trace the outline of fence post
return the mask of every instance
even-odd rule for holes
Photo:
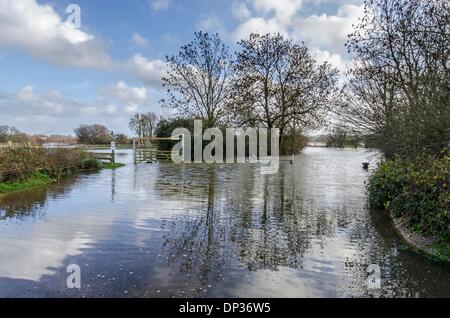
[[[181,135],[181,140],[182,148],[181,152],[182,160],[183,164],[185,161],[185,152],[184,145],[185,139],[184,135],[185,134]],[[191,156],[192,158],[192,155]]]

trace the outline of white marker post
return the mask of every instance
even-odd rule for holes
[[[112,141],[111,144],[111,149],[112,163],[115,163],[115,155],[116,145],[115,141]]]

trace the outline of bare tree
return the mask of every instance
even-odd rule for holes
[[[346,129],[341,126],[337,125],[331,130],[331,131],[327,139],[327,146],[341,148],[343,148],[347,139],[347,133]]]
[[[3,125],[1,126],[0,127],[0,142],[4,143],[5,142],[7,141],[7,137],[9,136],[9,126]]]
[[[12,126],[2,125],[0,127],[0,142],[3,143],[9,141],[10,141],[15,138],[14,137],[22,134],[18,129]]]
[[[115,135],[115,139],[116,143],[120,145],[129,144],[131,140],[128,136],[122,133],[118,133],[120,134]]]
[[[373,144],[381,149],[387,156],[402,155],[408,156],[413,151],[421,151],[424,147],[436,153],[450,140],[449,131],[450,114],[449,57],[448,43],[450,36],[450,6],[447,0],[413,0],[409,1],[389,0],[366,0],[365,5],[365,15],[360,21],[347,44],[349,52],[354,56],[354,66],[349,75],[350,79],[346,91],[346,96],[341,113],[342,118],[362,135],[368,135]]]
[[[190,43],[182,47],[178,54],[167,58],[168,71],[167,76],[162,79],[163,86],[167,88],[168,99],[161,100],[163,106],[176,110],[180,115],[205,120],[209,128],[220,122],[226,113],[224,105],[227,97],[231,60],[228,49],[222,42],[217,34],[211,35],[207,33],[198,32],[194,34],[194,40]]]
[[[132,131],[142,140],[148,137],[152,137],[158,123],[159,118],[156,114],[152,112],[146,113],[140,113],[136,114],[130,119],[129,126]]]
[[[251,34],[249,39],[240,41],[241,51],[237,53],[237,60],[234,65],[233,96],[230,103],[230,107],[234,116],[232,119],[237,125],[265,127],[269,129],[274,128],[279,128],[282,142],[285,135],[290,129],[297,129],[316,128],[321,126],[324,116],[337,95],[337,85],[338,71],[326,63],[321,64],[316,61],[305,46],[295,45],[289,40],[278,34],[274,35]]]

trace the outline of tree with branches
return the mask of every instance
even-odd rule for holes
[[[237,58],[233,68],[234,72],[232,89],[233,94],[229,101],[229,106],[231,117],[230,121],[239,126],[250,126],[280,129],[280,143],[283,144],[283,139],[290,130],[313,128],[319,128],[323,123],[323,119],[329,108],[333,105],[338,94],[338,71],[329,64],[317,62],[304,45],[298,45],[278,34],[273,35],[269,34],[262,35],[256,34],[251,34],[249,39],[239,41],[241,49],[237,54]]]
[[[146,113],[138,113],[134,115],[130,120],[129,127],[135,134],[140,140],[144,140],[145,138],[152,137],[157,126],[159,121],[159,117],[153,112]]]
[[[167,90],[168,98],[161,101],[163,106],[174,110],[180,115],[190,118],[203,119],[208,127],[212,127],[220,123],[226,114],[225,103],[229,90],[229,83],[231,68],[231,57],[226,46],[223,43],[217,34],[209,35],[211,34],[200,32],[195,32],[193,42],[183,46],[178,54],[167,58],[167,75],[162,79],[163,85]]]
[[[349,74],[349,82],[345,90],[343,107],[339,109],[339,114],[346,123],[361,134],[368,136],[372,145],[382,150],[388,158],[396,155],[409,156],[412,151],[420,152],[424,149],[438,154],[450,138],[450,118],[449,53],[448,46],[450,35],[450,6],[447,0],[413,0],[409,1],[389,0],[365,0],[365,16],[360,20],[353,33],[349,35],[347,46],[350,54],[354,57],[354,64]]]
[[[111,134],[107,127],[97,124],[91,125],[81,125],[76,129],[74,131],[80,143],[85,143],[94,145],[95,144],[103,144],[107,143],[111,141]]]

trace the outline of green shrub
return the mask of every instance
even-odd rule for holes
[[[102,168],[102,163],[98,160],[94,158],[87,158],[89,159],[84,159],[81,163],[81,169],[88,170],[98,170]]]
[[[404,217],[411,229],[426,236],[436,236],[445,240],[450,240],[450,201],[449,186],[450,158],[446,149],[439,158],[423,154],[414,160],[408,162],[401,159],[387,160],[380,163],[377,170],[372,177],[369,186],[369,201],[372,208],[382,208],[389,209],[395,217]]]

